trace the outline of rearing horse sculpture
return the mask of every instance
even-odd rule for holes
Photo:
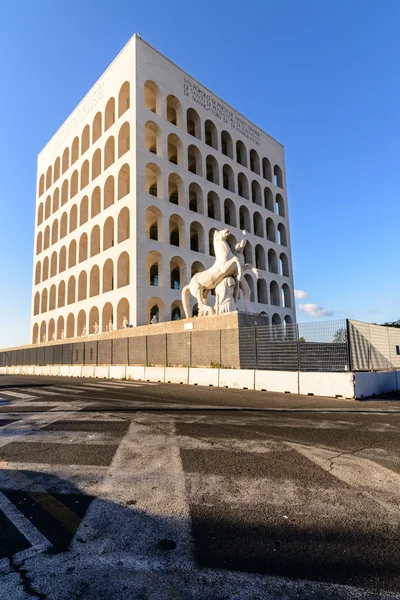
[[[189,284],[182,289],[182,301],[186,318],[190,318],[190,294],[196,298],[198,305],[199,316],[203,316],[214,312],[214,309],[206,304],[209,293],[213,289],[226,277],[231,276],[236,278],[238,284],[242,278],[242,268],[239,260],[232,252],[226,240],[230,234],[228,229],[214,232],[213,242],[215,254],[215,262],[212,267],[193,276]]]

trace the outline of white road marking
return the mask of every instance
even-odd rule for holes
[[[85,391],[79,388],[65,387],[61,387],[51,386],[51,389],[54,390],[62,392],[66,392],[66,393],[70,392],[77,393],[82,393]]]
[[[60,394],[56,392],[52,392],[47,390],[38,389],[34,388],[26,388],[27,391],[33,392],[37,394],[50,395],[60,395]]]
[[[0,493],[0,508],[5,515],[36,550],[43,550],[51,546],[50,542],[34,527],[31,523],[8,499],[3,493]]]
[[[96,385],[107,386],[115,388],[123,388],[124,386],[124,384],[120,384],[112,382],[103,382],[99,383],[94,385]]]
[[[30,395],[23,393],[8,391],[3,391],[3,395],[4,394],[20,399],[28,400],[29,399],[35,399],[38,397],[36,396]],[[27,391],[31,391],[33,390],[29,390]]]

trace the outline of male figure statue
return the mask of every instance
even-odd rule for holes
[[[215,288],[216,296],[216,301],[215,308],[217,313],[219,314],[231,312],[236,310],[235,299],[234,297],[235,293],[236,283],[235,278],[231,277],[227,277],[220,282]]]
[[[111,319],[110,318],[108,325],[108,331],[111,332],[113,331],[113,324]]]
[[[95,322],[93,327],[94,331],[94,334],[98,334],[99,331],[99,327],[97,322]]]
[[[129,324],[128,325],[128,321],[126,317],[127,316],[124,316],[123,321],[123,328],[128,328]]]

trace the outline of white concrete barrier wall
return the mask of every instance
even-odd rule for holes
[[[126,377],[126,367],[122,366],[110,366],[109,369],[109,378],[114,379],[112,378],[119,379],[125,379]]]
[[[108,366],[102,365],[100,366],[95,366],[94,371],[94,377],[99,378],[109,378],[109,371],[110,367]]]
[[[81,375],[82,377],[86,377],[93,378],[94,376],[95,370],[95,366],[93,365],[85,365],[87,366],[82,366],[82,370]]]
[[[219,369],[201,368],[189,368],[189,384],[192,385],[213,386],[218,387],[219,381]]]
[[[181,367],[165,367],[165,376],[164,381],[167,383],[189,384],[189,368]]]
[[[369,397],[375,395],[399,390],[399,379],[398,374],[399,372],[392,371],[390,372],[359,372],[355,373],[355,397],[360,398]]]
[[[299,392],[299,381],[298,372],[280,371],[265,371],[255,370],[255,390],[258,390],[274,392],[298,394]]]
[[[219,387],[233,388],[254,390],[254,370],[234,369],[219,369]]]
[[[143,381],[145,378],[145,367],[143,366],[128,366],[130,367],[126,367],[126,378],[129,379],[139,381]]]
[[[299,372],[299,393],[302,395],[310,395],[332,397],[340,397],[350,399],[355,398],[354,379],[354,373],[345,373]]]
[[[165,380],[165,367],[145,367],[144,379],[145,381],[154,382],[164,382]]]

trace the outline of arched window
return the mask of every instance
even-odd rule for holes
[[[55,213],[59,208],[60,197],[59,188],[56,188],[53,194],[52,211],[52,213]]]
[[[71,209],[70,214],[69,233],[73,232],[77,227],[78,215],[78,211],[77,206],[78,205],[74,204]]]
[[[37,236],[36,243],[36,255],[40,254],[42,251],[42,232],[39,232]]]
[[[250,274],[245,274],[244,276],[248,285],[250,289],[250,300],[251,302],[255,302],[255,296],[254,283],[253,279]]]
[[[105,183],[104,188],[103,200],[104,204],[103,209],[105,210],[114,204],[115,198],[115,187],[114,178],[111,174],[107,179]]]
[[[60,175],[60,158],[58,157],[55,162],[54,167],[54,175],[53,182],[55,182],[59,179]]]
[[[63,174],[68,170],[69,166],[69,148],[65,148],[65,149],[62,156],[62,174]]]
[[[197,112],[193,108],[189,108],[186,113],[187,117],[187,132],[191,135],[201,140],[201,123],[200,118]]]
[[[97,307],[93,306],[90,311],[89,315],[88,328],[88,333],[94,333],[98,332],[99,320],[99,311]]]
[[[60,316],[57,321],[57,329],[56,338],[58,339],[62,339],[64,335],[64,317],[62,316]]]
[[[64,180],[61,190],[61,206],[65,205],[68,201],[68,180]]]
[[[168,194],[169,202],[173,204],[183,206],[184,204],[184,187],[183,182],[180,176],[174,173],[171,173],[168,178]]]
[[[197,175],[202,176],[202,159],[201,154],[198,148],[191,144],[188,148],[188,170],[192,173]]]
[[[129,276],[129,255],[127,252],[123,252],[118,258],[117,269],[117,288],[123,287],[129,284],[130,277]]]
[[[114,289],[114,265],[112,260],[109,259],[104,263],[103,268],[102,293],[106,293]]]
[[[223,187],[228,190],[234,193],[235,191],[235,179],[233,170],[229,165],[225,164],[224,166],[223,164]]]
[[[82,271],[79,276],[78,281],[78,301],[85,300],[87,297],[87,275],[86,271]]]
[[[266,220],[266,224],[267,240],[272,242],[276,242],[276,231],[274,222],[271,218],[267,218]]]
[[[249,199],[249,195],[248,182],[247,178],[243,173],[239,173],[238,176],[238,195],[246,199]]]
[[[274,184],[278,187],[283,188],[283,176],[281,168],[277,165],[275,165],[274,168]]]
[[[153,196],[161,198],[162,192],[162,176],[161,169],[154,163],[150,163],[146,165],[145,174],[145,191],[149,194]]]
[[[110,136],[107,141],[105,145],[104,154],[104,168],[105,170],[111,166],[115,161],[115,140],[113,136]]]
[[[278,243],[283,246],[287,246],[287,238],[286,229],[285,227],[281,222],[278,226]]]
[[[126,196],[130,191],[130,170],[128,164],[124,164],[121,168],[118,175],[118,200]]]
[[[76,264],[77,245],[75,240],[72,240],[69,246],[68,257],[68,268],[73,268]]]
[[[58,288],[58,298],[57,307],[60,308],[65,306],[66,290],[66,288],[65,281],[61,281]]]
[[[96,179],[101,173],[101,151],[99,147],[94,153],[92,159],[92,180]]]
[[[152,112],[157,114],[161,116],[162,107],[161,106],[161,94],[159,88],[153,81],[147,80],[144,85],[144,104],[146,108]]]
[[[123,329],[125,325],[125,319],[129,324],[130,322],[130,312],[129,303],[127,299],[126,298],[122,298],[119,302],[117,308],[117,329]]]
[[[74,316],[71,312],[68,316],[67,320],[66,335],[67,338],[71,338],[74,337],[75,333],[75,318]]]
[[[37,225],[38,225],[42,224],[43,220],[43,216],[44,212],[43,202],[42,201],[39,205],[38,209],[37,220]]]
[[[41,263],[42,262],[38,261],[35,268],[35,285],[40,284],[41,282]]]
[[[52,230],[51,241],[52,245],[58,242],[58,221],[56,218],[53,222],[52,226]]]
[[[182,127],[182,110],[181,105],[178,99],[173,95],[167,95],[167,120],[174,125],[179,126],[177,127]]]
[[[40,340],[38,340],[42,343],[47,341],[46,330],[46,322],[44,321],[42,321],[40,328]]]
[[[88,238],[87,233],[83,233],[80,238],[79,243],[79,263],[83,262],[83,261],[87,260],[88,254]]]
[[[284,199],[283,199],[282,195],[278,193],[276,196],[275,209],[276,214],[284,218],[286,216],[285,213]]]
[[[39,198],[44,192],[45,184],[45,179],[43,174],[42,174],[39,180],[38,190],[38,194]]]
[[[66,248],[67,247],[63,246],[60,251],[59,260],[59,273],[60,273],[66,270],[66,259],[67,257]]]
[[[276,252],[272,249],[271,248],[268,252],[268,268],[269,272],[276,273],[277,275],[278,271],[278,264]]]
[[[264,237],[264,235],[263,220],[259,212],[255,212],[253,216],[253,229],[254,235],[261,237]]]
[[[79,156],[79,138],[77,137],[75,137],[72,144],[71,153],[71,165],[72,165],[78,160]]]
[[[90,256],[92,257],[100,253],[100,228],[99,226],[95,226],[92,231],[91,236],[91,241]]]
[[[95,116],[93,121],[92,130],[92,142],[93,144],[101,137],[102,133],[102,116],[101,112],[98,112]]]
[[[55,337],[55,322],[53,318],[49,320],[48,329],[48,341],[52,341]],[[52,303],[52,294],[50,290],[50,293],[49,310],[52,310],[51,301]],[[55,293],[55,286],[53,286],[54,288],[54,295]],[[54,297],[54,302],[55,300],[55,295]],[[53,305],[53,309],[55,308]]]
[[[289,276],[289,265],[287,256],[283,253],[281,253],[280,258],[280,275],[285,276]]]
[[[206,172],[207,180],[213,183],[218,185],[219,183],[219,166],[217,161],[214,156],[210,155],[209,154],[206,158]]]
[[[272,175],[271,164],[268,158],[264,157],[262,162],[263,174],[263,178],[267,179],[267,180],[272,182]]]
[[[46,191],[52,184],[52,168],[53,167],[49,166],[46,173]]]
[[[250,167],[251,171],[256,172],[254,173],[260,174],[260,159],[258,154],[254,149],[250,149]]]
[[[36,292],[34,299],[34,316],[38,315],[40,310],[40,293],[38,292]]]
[[[45,220],[50,217],[51,213],[51,197],[52,196],[48,195],[45,202]]]
[[[43,248],[45,251],[48,247],[49,249],[50,241],[50,229],[48,225],[45,229],[44,234],[44,239]]]
[[[162,237],[163,227],[163,219],[161,211],[155,206],[146,208],[146,233],[148,238],[155,240],[163,241]]]
[[[105,222],[103,230],[103,251],[113,247],[114,245],[114,221],[112,217],[109,217]]]
[[[43,266],[42,281],[46,281],[48,279],[49,269],[49,260],[46,256],[43,262]]]
[[[218,150],[218,134],[217,129],[214,123],[210,120],[206,120],[205,123],[205,143],[210,146],[217,150]]]
[[[258,279],[257,282],[257,299],[258,303],[265,304],[269,303],[268,302],[267,282],[263,279]]]
[[[203,253],[205,252],[204,241],[204,230],[201,224],[197,222],[193,222],[190,226],[190,250]]]
[[[225,224],[235,227],[236,227],[237,223],[236,211],[236,207],[234,203],[231,199],[227,198],[224,203],[224,220]]]
[[[128,122],[125,122],[120,129],[118,136],[118,156],[119,158],[129,151],[130,147],[130,127]]]
[[[150,318],[150,322],[151,324],[154,320],[156,323],[160,322],[159,312],[159,308],[157,304],[156,304],[151,307],[149,316]]]
[[[55,252],[53,252],[51,257],[50,266],[50,277],[53,277],[57,275],[57,253]]]
[[[90,145],[90,129],[89,125],[86,125],[84,129],[82,134],[81,145],[81,155],[83,154],[89,149]]]
[[[118,244],[130,238],[130,213],[128,208],[124,207],[120,212],[118,216],[118,226],[117,224],[118,232]]]
[[[89,296],[92,297],[99,295],[100,291],[100,271],[98,266],[94,265],[91,270],[90,273]]]
[[[76,281],[74,276],[71,276],[68,281],[67,292],[67,304],[69,305],[75,302],[76,296]]]
[[[93,191],[91,199],[91,218],[93,218],[100,213],[101,208],[100,191],[100,187],[96,187]]]
[[[121,117],[130,107],[130,85],[127,80],[120,89],[118,99],[118,116]]]
[[[260,206],[262,206],[261,188],[258,182],[258,181],[253,180],[251,185],[252,193],[252,202]]]
[[[289,287],[286,283],[282,285],[282,306],[287,308],[291,308],[291,298],[290,289]]]
[[[217,231],[217,229],[213,228],[211,229],[210,229],[208,237],[209,241],[209,255],[215,257],[214,240],[214,235]]]
[[[80,206],[79,225],[80,223],[80,227],[88,221],[88,197],[84,196],[81,201]]]
[[[185,234],[185,227],[183,219],[178,215],[172,215],[169,220],[169,224],[170,244],[176,246],[184,246]]]
[[[150,285],[154,286],[158,286],[158,264],[156,263],[150,267],[150,271],[149,275],[150,279]]]
[[[245,263],[252,265],[253,263],[253,253],[251,243],[247,240],[245,245],[243,255],[244,255]]]
[[[207,196],[207,217],[221,221],[221,213],[220,200],[218,196],[215,192],[210,191]]]
[[[80,188],[81,190],[88,185],[89,181],[89,161],[85,160],[81,168],[81,186]]]
[[[176,165],[183,166],[183,148],[182,143],[178,136],[174,134],[169,134],[167,140],[167,145],[168,161]]]
[[[247,150],[243,142],[239,140],[239,141],[236,142],[236,152],[237,162],[243,166],[247,167]]]
[[[270,212],[274,212],[274,203],[273,194],[269,187],[264,188],[264,205],[266,209],[272,211]]]
[[[276,306],[280,306],[279,289],[279,287],[276,281],[271,281],[270,286],[270,301],[272,305]]]
[[[161,155],[162,147],[162,138],[161,131],[157,124],[152,121],[147,121],[145,125],[144,134],[144,141],[146,150],[152,153],[157,155]]]
[[[239,227],[241,230],[245,230],[247,232],[251,233],[251,222],[249,210],[248,211],[247,207],[242,205],[239,210]]]
[[[179,267],[175,266],[171,271],[170,275],[171,281],[170,280],[171,289],[178,290],[180,289],[180,272]]]
[[[189,186],[189,210],[202,214],[204,213],[203,200],[203,191],[201,187],[196,183],[191,183]]]
[[[181,310],[179,306],[173,306],[171,310],[171,321],[178,320],[182,319],[181,318]]]
[[[256,268],[262,270],[266,271],[266,264],[265,251],[263,247],[259,244],[257,244],[255,248],[255,264]]]
[[[221,134],[221,152],[225,155],[233,159],[233,143],[231,135],[228,132],[224,130]]]
[[[104,131],[107,131],[115,122],[115,99],[111,97],[107,103],[105,110],[105,124]]]
[[[32,339],[32,344],[36,344],[38,342],[39,334],[38,325],[39,324],[35,323],[33,328]],[[36,312],[35,314],[37,314]]]
[[[70,198],[73,198],[78,192],[78,172],[79,171],[75,170],[72,175],[71,179]]]

